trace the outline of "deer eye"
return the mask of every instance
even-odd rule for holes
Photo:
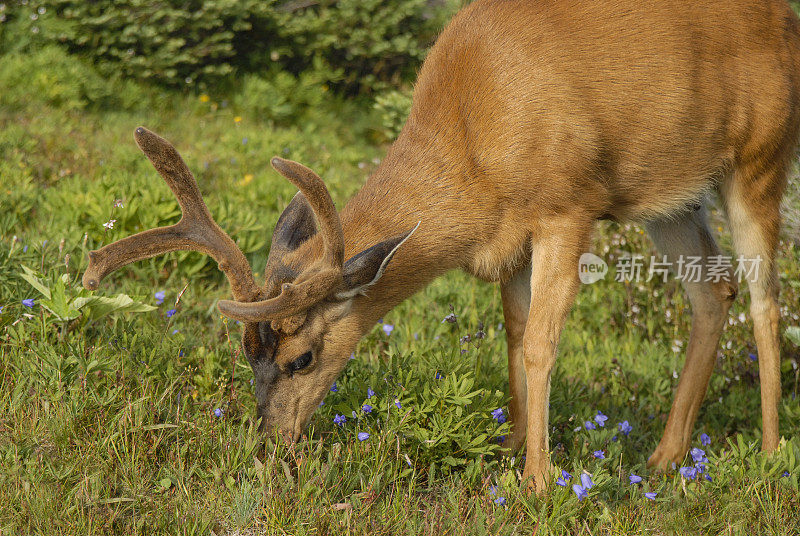
[[[303,354],[289,364],[289,369],[290,373],[296,372],[306,367],[311,363],[312,359],[312,352],[310,351]]]

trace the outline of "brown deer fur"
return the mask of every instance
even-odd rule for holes
[[[256,376],[259,411],[265,422],[296,440],[363,334],[386,312],[448,270],[459,268],[501,286],[508,337],[513,434],[507,444],[516,450],[527,437],[526,478],[539,491],[550,481],[547,428],[550,379],[562,325],[578,290],[578,256],[590,249],[594,222],[601,218],[643,222],[662,253],[674,260],[681,255],[713,256],[720,253],[699,206],[707,194],[718,194],[726,210],[737,253],[749,258],[761,257],[760,276],[749,281],[760,368],[764,451],[778,446],[779,363],[777,289],[773,260],[780,226],[779,206],[800,123],[800,42],[797,18],[784,0],[536,0],[478,0],[459,12],[432,48],[420,72],[408,121],[376,172],[341,212],[345,260],[390,237],[408,237],[380,279],[346,299],[337,299],[333,292],[292,320],[247,323],[243,344]],[[720,334],[738,285],[732,281],[685,283],[694,314],[685,365],[663,437],[649,463],[664,470],[684,457],[713,366]],[[280,276],[269,274],[265,298],[278,294],[280,285],[309,270],[323,256],[323,237],[316,235],[281,251]],[[312,364],[294,372],[292,362],[311,350]]]

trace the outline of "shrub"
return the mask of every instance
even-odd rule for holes
[[[404,92],[395,90],[386,92],[376,96],[374,107],[380,114],[381,122],[383,129],[383,133],[388,140],[394,140],[400,133],[410,112],[412,101],[411,95]]]
[[[174,86],[194,83],[199,80],[214,80],[231,74],[237,53],[232,43],[237,33],[250,30],[252,17],[264,17],[271,2],[227,0],[201,1],[197,0],[178,3],[155,0],[133,0],[90,2],[70,0],[55,0],[54,8],[64,23],[55,39],[66,44],[69,50],[87,54],[107,72],[121,72],[126,76],[158,82]]]
[[[279,0],[187,0],[178,3],[161,0],[100,0],[89,2],[74,0],[31,1],[16,0],[0,11],[0,52],[30,51],[48,44],[56,44],[91,61],[101,73],[146,81],[173,87],[189,87],[228,84],[234,81],[233,73],[254,72],[276,76],[277,67],[298,76],[309,71],[319,83],[332,84],[348,92],[369,91],[387,87],[413,75],[440,26],[450,12],[450,2],[423,0],[323,0],[317,3]]]
[[[0,56],[0,105],[14,110],[44,104],[60,107],[67,110],[80,110],[92,105],[98,106],[121,105],[127,107],[136,101],[139,92],[130,85],[114,79],[105,78],[79,59],[54,46],[47,46],[27,54],[16,52]]]
[[[246,75],[243,79],[240,88],[233,100],[236,107],[241,110],[246,110],[257,118],[285,124],[295,121],[309,110],[318,108],[325,99],[325,92],[328,88],[318,76],[320,71],[300,73],[298,77],[284,71],[276,71],[273,76],[265,77],[253,74]]]
[[[285,38],[283,47],[274,49],[273,58],[279,57],[286,68],[294,71],[309,69],[315,60],[332,72],[342,69],[344,76],[339,85],[349,91],[382,89],[412,78],[442,25],[452,12],[455,3],[424,0],[323,0],[306,7],[291,10],[291,2],[278,12],[280,32]]]

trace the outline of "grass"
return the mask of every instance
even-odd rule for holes
[[[375,115],[354,104],[332,108],[294,126],[276,126],[213,98],[175,97],[156,106],[124,111],[62,109],[45,103],[24,110],[0,112],[0,229],[0,532],[4,534],[528,534],[798,534],[800,462],[797,346],[783,338],[782,450],[770,457],[759,454],[760,408],[756,354],[744,291],[732,310],[709,391],[697,422],[694,446],[705,449],[711,481],[650,473],[644,463],[663,432],[689,329],[689,307],[676,281],[624,284],[608,279],[582,289],[563,335],[551,397],[553,463],[574,476],[590,472],[595,485],[581,502],[570,487],[555,487],[546,499],[520,494],[521,457],[499,455],[496,440],[509,431],[491,412],[505,407],[508,392],[503,322],[498,288],[453,272],[387,315],[360,344],[350,364],[314,418],[305,441],[290,447],[254,431],[252,374],[238,350],[239,327],[220,318],[213,304],[229,292],[213,263],[196,253],[175,253],[136,264],[109,277],[97,295],[130,297],[134,303],[122,314],[124,298],[92,303],[74,312],[87,250],[148,227],[174,221],[180,212],[169,191],[132,142],[133,128],[142,123],[172,140],[194,170],[212,212],[246,252],[258,273],[263,270],[272,227],[294,189],[268,167],[268,158],[277,153],[304,162],[323,175],[338,206],[357,190],[383,153]],[[788,239],[780,245],[783,326],[798,325],[800,250]],[[594,249],[613,261],[623,250],[651,255],[651,244],[636,226],[602,225]],[[50,301],[23,276],[25,265],[50,293]],[[585,428],[600,411],[609,417],[604,427]],[[728,234],[721,226],[721,241],[730,252]],[[618,429],[623,420],[633,428],[627,436]],[[341,427],[332,422],[337,413],[348,419]],[[644,477],[640,484],[629,484],[631,473]],[[700,433],[708,434],[711,444],[701,446]],[[452,310],[458,322],[442,322]],[[154,292],[166,292],[161,304]]]

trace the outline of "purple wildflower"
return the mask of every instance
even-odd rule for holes
[[[498,505],[504,506],[506,505],[506,501],[505,497],[499,497],[494,500],[494,503]]]
[[[565,470],[562,470],[561,474],[561,478],[562,478],[567,481],[569,481],[572,477],[572,475]]]
[[[598,459],[605,459],[604,452],[603,450],[597,450],[593,452],[593,456]]]
[[[692,457],[695,462],[699,462],[706,461],[705,451],[696,447],[691,449],[690,453]]]
[[[367,440],[370,436],[370,434],[366,432],[359,432],[357,436],[358,440],[362,442]]]
[[[382,328],[384,332],[387,336],[391,334],[394,329],[394,325],[388,324],[384,324]]]
[[[493,497],[496,495],[497,491],[497,487],[493,485],[488,488],[489,495]]]
[[[494,420],[501,424],[505,422],[506,422],[506,417],[505,417],[503,408],[497,408],[491,412],[491,414]]]
[[[641,482],[642,481],[642,477],[639,476],[634,474],[629,475],[630,484],[636,484]]]
[[[632,431],[632,427],[627,420],[618,423],[618,428],[621,433],[627,436]]]
[[[338,387],[336,382],[334,382],[330,389],[331,392],[338,392]]]
[[[173,308],[173,309],[168,310],[166,314],[168,318],[170,318],[176,314],[176,309]]]
[[[748,357],[749,357],[750,360],[754,362],[757,361],[757,355],[753,353],[749,353]]]
[[[224,411],[220,408],[216,408],[214,411],[214,413],[215,417],[220,418],[223,416]]]
[[[577,496],[579,501],[582,501],[584,498],[588,497],[588,490],[585,488],[575,483],[572,487],[574,492]]]
[[[682,467],[678,470],[682,477],[688,480],[694,480],[698,473],[697,469],[693,467]]]
[[[791,474],[787,471],[784,471],[782,475],[782,477],[789,477],[790,475]]]
[[[590,475],[587,473],[582,473],[580,478],[582,485],[586,490],[591,489],[594,485]]]
[[[604,425],[608,417],[601,412],[599,410],[594,418],[595,422],[601,427],[604,427]]]
[[[368,404],[364,404],[361,409],[365,413],[371,413],[373,409],[373,407],[372,406]]]
[[[584,427],[588,430],[594,430],[596,429],[596,425],[591,421],[585,421],[584,423]]]
[[[374,390],[372,388],[368,388],[367,391],[367,397],[369,398],[371,398],[376,395],[375,394]]]
[[[154,298],[155,296],[156,300],[157,305],[161,305],[163,302],[165,298],[165,291],[158,291],[154,293]]]
[[[334,424],[338,425],[339,426],[343,426],[346,421],[346,417],[343,415],[337,413],[333,419]]]
[[[397,399],[396,398],[394,402],[395,406],[399,409],[402,409],[402,406],[399,400]]]
[[[567,479],[566,481],[563,477],[559,477],[556,482],[556,484],[563,487],[567,487],[568,486]]]
[[[658,492],[647,492],[643,494],[645,495],[644,496],[650,500],[655,500],[657,493]]]
[[[697,462],[695,465],[695,467],[698,471],[698,473],[704,473],[706,466],[706,464],[702,462]]]
[[[706,433],[702,433],[699,438],[701,443],[701,445],[706,446],[710,444],[711,443],[711,439]]]
[[[23,301],[22,299],[22,303],[25,307],[32,308],[35,304],[35,300],[33,299],[24,299]]]

